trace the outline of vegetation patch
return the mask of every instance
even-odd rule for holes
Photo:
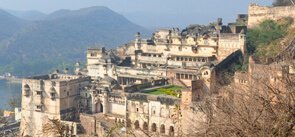
[[[289,41],[294,38],[293,32],[295,30],[289,27],[293,24],[293,19],[291,18],[284,18],[278,21],[270,20],[266,20],[254,28],[249,30],[247,34],[247,49],[249,54],[254,56],[254,59],[263,63],[264,62],[269,58],[271,58],[279,54],[287,46]]]
[[[180,90],[182,90],[182,87],[174,85],[171,85],[171,86],[159,88],[151,90],[150,90],[144,93],[155,95],[170,95],[175,97],[179,97],[180,95]]]

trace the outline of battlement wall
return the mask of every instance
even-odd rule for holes
[[[276,7],[260,6],[256,4],[251,4],[248,9],[248,17],[249,15],[248,22],[248,28],[252,28],[256,26],[263,21],[267,19],[277,20],[281,19],[285,17],[292,17],[295,21],[295,6],[282,6]]]

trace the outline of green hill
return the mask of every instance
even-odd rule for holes
[[[107,48],[113,48],[134,38],[134,34],[139,31],[145,33],[149,32],[147,30],[129,21],[124,17],[105,7],[92,7],[83,9],[71,11],[69,10],[61,10],[53,13],[41,20],[32,22],[21,29],[11,37],[0,42],[0,74],[4,72],[11,72],[18,75],[29,75],[37,73],[46,73],[51,70],[62,64],[69,63],[73,63],[78,60],[83,61],[85,60],[85,52],[87,48],[96,45],[104,46]]]
[[[18,18],[12,15],[5,11],[0,9],[0,29],[1,27],[0,36],[0,41],[4,39],[6,39],[10,37],[20,30],[25,24],[26,23],[25,21]]]

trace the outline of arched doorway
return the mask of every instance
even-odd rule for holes
[[[143,126],[143,130],[148,131],[148,126],[147,122],[144,122]]]
[[[92,99],[92,96],[90,94],[89,98],[88,98],[86,103],[88,104],[86,105],[88,109],[89,107],[91,110],[92,105],[91,107],[92,101],[91,103]]]
[[[99,103],[100,107],[100,112],[103,112],[103,107],[102,103]]]
[[[152,126],[152,132],[156,132],[157,131],[157,127],[155,123],[153,123]]]
[[[169,131],[169,136],[174,136],[174,127],[172,126],[170,126]]]
[[[96,113],[103,112],[103,107],[102,103],[97,103],[95,104],[96,108],[95,106],[96,110],[95,111]]]
[[[135,129],[139,129],[139,121],[137,119],[134,124]]]
[[[165,125],[163,123],[160,128],[160,133],[165,134]]]

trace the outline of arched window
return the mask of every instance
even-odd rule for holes
[[[31,89],[30,89],[29,85],[26,84],[23,89],[24,89],[24,96],[29,96],[30,94]]]
[[[157,127],[155,123],[153,123],[152,126],[152,132],[156,132],[157,131]]]
[[[170,126],[169,131],[169,136],[174,136],[174,127],[172,126]]]
[[[137,119],[134,124],[135,129],[139,129],[139,121]]]
[[[148,131],[148,126],[147,122],[144,122],[143,126],[143,130]]]
[[[165,125],[163,123],[160,128],[160,133],[165,134]]]

